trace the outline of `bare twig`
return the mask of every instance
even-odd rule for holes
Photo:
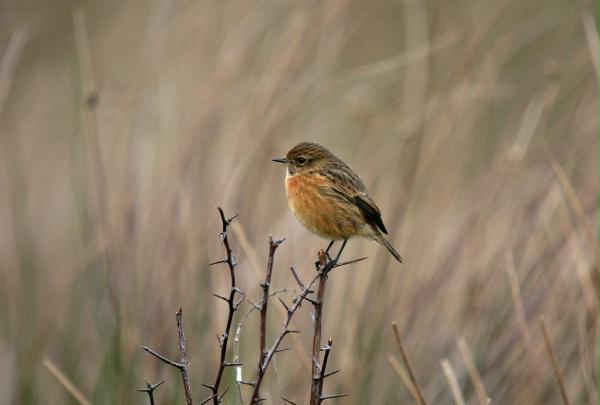
[[[326,346],[322,347],[321,349],[324,353],[322,365],[320,367],[319,373],[317,378],[319,383],[318,384],[318,395],[317,404],[321,404],[324,399],[322,393],[324,381],[325,378],[338,372],[337,371],[328,374],[326,371],[329,355],[331,351],[333,343],[333,341],[330,337]]]
[[[186,341],[184,333],[182,308],[180,308],[176,313],[177,326],[178,330],[178,335],[179,349],[181,357],[181,363],[183,367],[180,369],[182,376],[182,380],[184,387],[186,398],[188,405],[192,405],[192,398],[190,385],[189,380],[188,367],[188,363],[186,353]]]
[[[292,300],[292,304],[287,311],[286,319],[279,333],[274,342],[266,354],[262,363],[259,367],[257,379],[253,384],[254,388],[252,394],[250,404],[253,405],[261,401],[259,395],[259,391],[263,378],[274,355],[278,352],[280,344],[287,335],[293,333],[299,332],[288,328],[294,315],[300,307],[302,303],[306,298],[308,294],[312,292],[311,288],[319,277],[321,273],[320,270],[309,283],[304,287],[302,287],[300,293]]]
[[[290,270],[294,278],[298,284],[300,288],[304,288],[304,286],[302,282],[294,268],[295,267],[290,267]]]
[[[326,400],[340,398],[349,396],[349,394],[333,394],[331,395],[326,395],[320,398],[320,400],[321,402]]]
[[[570,403],[563,380],[562,373],[561,369],[559,364],[546,327],[544,317],[541,317],[539,321],[540,328],[542,333],[547,352],[551,362],[552,367],[554,372],[555,380],[557,384],[562,398],[565,404],[570,404]]]
[[[323,320],[323,313],[322,313],[328,276],[331,270],[335,268],[359,262],[366,259],[366,257],[339,263],[339,260],[348,240],[344,240],[335,258],[331,259],[328,253],[331,243],[326,251],[320,250],[318,254],[318,260],[316,263],[319,282],[317,289],[317,295],[316,299],[308,299],[314,305],[314,327],[312,351],[311,388],[310,405],[319,405],[326,399],[337,398],[347,396],[347,394],[322,396],[324,378],[327,376],[325,372],[325,365],[331,346],[331,342],[326,346],[327,350],[323,350],[321,346],[321,339]],[[320,351],[325,351],[323,360],[323,364],[320,364]],[[329,374],[332,375],[338,372],[339,370]]]
[[[264,360],[267,354],[266,349],[266,328],[270,287],[274,262],[274,257],[276,249],[283,241],[283,239],[275,241],[270,236],[269,241],[269,253],[265,280],[261,285],[263,292],[263,298],[260,307],[260,331],[259,358],[258,369],[260,374]],[[257,384],[255,388],[255,399],[260,397],[259,389],[261,384]]]
[[[397,344],[399,348],[401,356],[406,368],[408,373],[415,392],[417,394],[415,398],[419,405],[425,405],[425,401],[421,390],[411,366],[408,356],[406,352],[402,343],[398,327],[396,322],[392,322],[391,324]]]
[[[228,346],[230,333],[234,315],[245,295],[236,285],[236,278],[235,269],[237,264],[235,256],[229,242],[228,235],[228,230],[229,226],[236,216],[227,219],[222,209],[218,207],[219,212],[222,224],[222,230],[219,236],[222,243],[225,248],[226,254],[226,258],[213,263],[215,264],[222,263],[227,264],[230,276],[230,291],[228,297],[212,294],[222,299],[228,304],[228,313],[226,325],[223,334],[219,337],[220,355],[219,367],[213,385],[202,384],[211,390],[212,394],[205,402],[212,400],[214,405],[218,405],[227,390],[219,395],[219,390],[225,368],[231,366],[240,365],[240,363],[231,363],[226,361],[226,357]],[[236,301],[236,293],[241,295],[240,299]]]
[[[147,381],[146,382],[146,388],[142,389],[139,389],[138,392],[145,392],[147,393],[149,397],[150,405],[155,405],[154,398],[154,390],[155,390],[166,381],[162,379],[162,381],[158,383],[152,384]]]
[[[369,258],[367,257],[363,257],[361,258],[355,259],[334,264],[332,267],[333,268],[337,268],[360,262],[365,260]]]
[[[184,332],[182,308],[180,308],[175,314],[177,323],[179,348],[180,356],[180,361],[178,362],[173,361],[158,353],[146,346],[143,347],[144,350],[170,366],[177,368],[181,373],[187,405],[192,405],[193,401],[191,392],[189,376],[188,365],[186,350],[186,341]]]
[[[322,269],[319,273],[319,281],[316,300],[312,301],[315,309],[314,314],[314,329],[312,351],[311,391],[310,402],[311,405],[318,405],[321,401],[322,383],[322,379],[319,379],[319,363],[321,347],[320,345],[322,329],[322,311],[328,274],[327,268],[333,268],[333,265],[328,266],[328,262],[327,253],[321,249],[318,256],[319,260],[319,268]]]
[[[243,328],[247,319],[252,313],[261,309],[261,302],[257,303],[247,300],[251,306],[245,314],[241,318],[237,325],[234,337],[233,349],[234,353],[233,358],[233,362],[239,362],[239,345]],[[240,401],[243,405],[244,402],[240,388],[240,384],[245,385],[254,386],[255,382],[253,381],[244,381],[243,379],[241,366],[236,369],[236,380],[238,384],[238,393]],[[269,293],[269,298],[281,294],[293,292],[295,291],[293,290],[286,288],[274,291]],[[279,349],[275,352],[280,352],[285,349]]]

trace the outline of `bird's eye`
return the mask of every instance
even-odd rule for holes
[[[297,159],[297,163],[300,165],[303,165],[307,163],[307,159],[302,157],[298,157]]]

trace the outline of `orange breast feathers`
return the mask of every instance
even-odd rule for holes
[[[358,229],[357,216],[356,207],[351,206],[340,199],[325,196],[319,191],[328,188],[328,181],[325,177],[315,173],[290,176],[286,177],[286,188],[289,207],[301,223],[310,231],[324,238],[331,240],[337,240],[346,239],[355,235]]]

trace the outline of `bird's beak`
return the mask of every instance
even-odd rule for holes
[[[285,158],[275,158],[271,160],[274,162],[276,162],[285,164],[287,163],[287,159]]]

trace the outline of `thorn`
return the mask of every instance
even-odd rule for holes
[[[232,362],[233,363],[227,362],[223,362],[223,366],[225,367],[238,366],[243,366],[243,364],[242,363]]]
[[[225,395],[228,391],[230,387],[230,385],[228,385],[221,395],[220,394],[217,398],[217,402],[220,402],[221,400]]]
[[[339,373],[341,370],[339,369],[337,370],[336,370],[332,372],[327,373],[322,377],[325,378],[326,378],[335,374]]]
[[[333,395],[329,395],[323,396],[319,399],[322,401],[330,399],[345,397],[349,396],[349,394],[335,394]]]
[[[290,267],[290,271],[291,271],[293,276],[301,289],[304,290],[305,287],[298,275],[294,268],[295,267]]]
[[[290,309],[281,298],[278,297],[278,299],[283,306],[284,306],[288,313],[290,312]]]
[[[210,263],[207,265],[211,266],[224,263],[227,263],[227,259],[220,259],[222,260],[218,260]]]
[[[223,300],[229,304],[229,299],[225,297],[218,294],[212,293],[213,296],[217,298],[219,298]]]
[[[214,388],[214,386],[212,385],[201,383],[200,384],[200,385],[208,389],[213,390]]]
[[[297,333],[301,333],[301,331],[297,330],[287,330],[286,329],[285,334]]]
[[[158,383],[152,384],[151,384],[147,381],[146,380],[146,385],[147,387],[143,389],[139,389],[136,391],[141,392],[145,392],[150,393],[153,391],[165,382],[165,380],[163,380]]]
[[[200,403],[199,405],[203,405],[207,403],[214,398],[218,396],[214,394],[210,396]]]
[[[282,244],[286,239],[287,238],[283,238],[278,240],[272,241],[271,239],[271,243],[275,246],[278,246]]]
[[[288,404],[291,405],[297,405],[296,403],[292,401],[287,399],[284,397],[282,397],[282,400]]]
[[[235,219],[239,217],[239,214],[237,214],[233,216],[226,220],[227,225],[231,224],[233,221]]]
[[[291,350],[291,348],[284,348],[282,349],[278,349],[273,352],[275,353],[279,353]]]
[[[256,385],[256,381],[239,381],[240,384],[247,385],[254,387]]]
[[[351,264],[357,263],[365,260],[369,258],[367,257],[363,257],[361,258],[360,258],[352,260],[339,263],[335,263],[331,268],[336,268],[344,266]],[[330,263],[332,263],[331,261]]]
[[[184,368],[184,365],[180,363],[173,361],[158,353],[146,346],[145,347],[144,345],[143,350],[149,353],[163,362],[181,370],[182,369]]]

